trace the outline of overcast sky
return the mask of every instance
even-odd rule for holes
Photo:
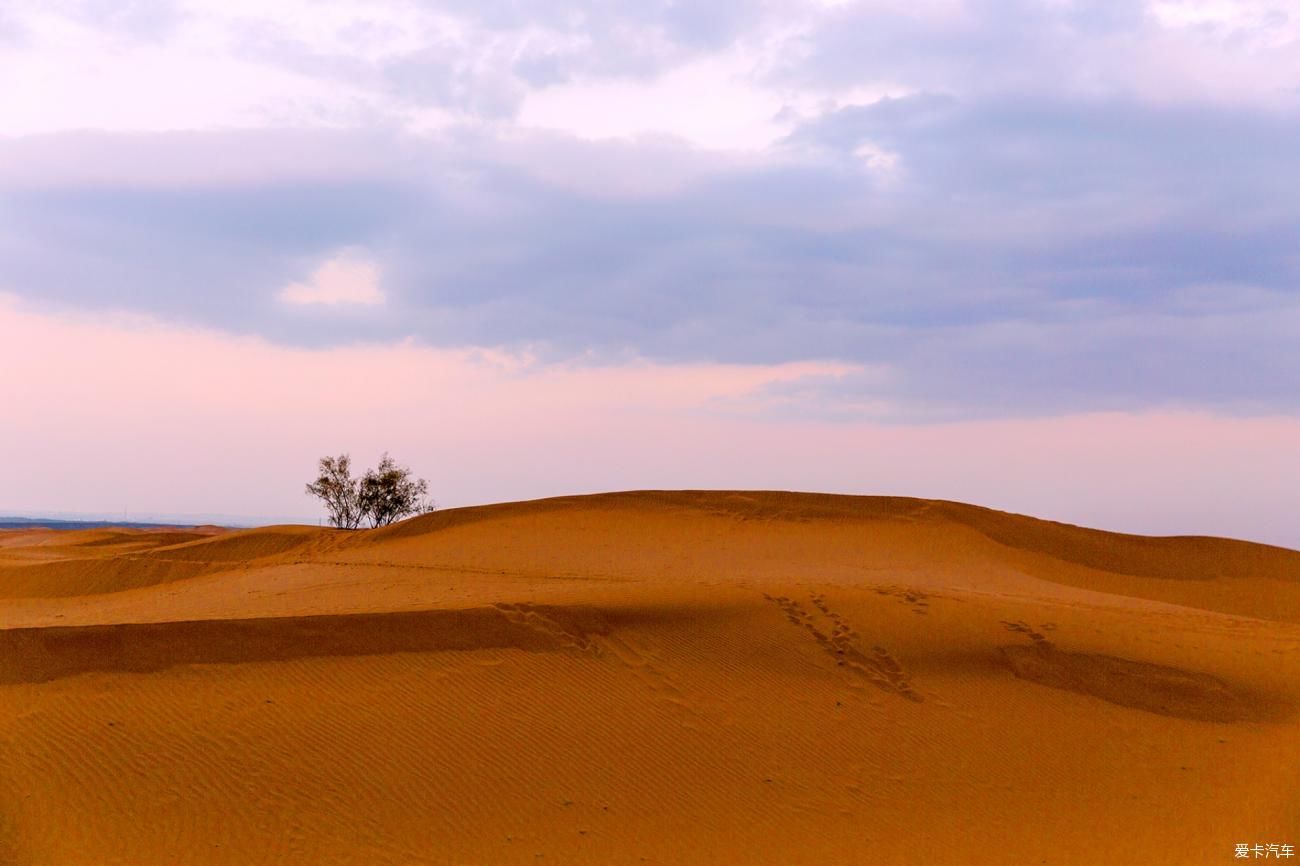
[[[1224,533],[1300,546],[1300,88],[1300,12],[1283,0],[740,0],[559,3],[7,0],[0,20],[0,509],[315,516],[301,489],[321,453],[347,451],[364,464],[386,449],[427,477],[443,505],[630,487],[773,487],[940,496],[1131,531]]]

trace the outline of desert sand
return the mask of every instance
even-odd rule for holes
[[[297,525],[242,530],[0,532],[0,864],[986,864],[1232,864],[1235,844],[1300,842],[1300,552],[1224,539],[1138,537],[1085,529],[943,501],[785,493],[632,492],[439,511],[383,529],[351,533]]]

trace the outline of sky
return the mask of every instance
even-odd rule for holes
[[[321,514],[302,489],[321,455],[347,452],[365,466],[386,450],[427,479],[440,506],[630,488],[773,488],[942,497],[1128,532],[1231,535],[1300,548],[1300,69],[1300,11],[1285,0],[582,0],[566,4],[401,0],[4,0],[0,17],[0,511],[11,513],[215,514],[315,521]]]

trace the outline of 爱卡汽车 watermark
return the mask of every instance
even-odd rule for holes
[[[1295,845],[1286,843],[1235,843],[1235,859],[1245,859],[1294,858],[1296,854]]]

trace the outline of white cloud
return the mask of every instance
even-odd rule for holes
[[[526,98],[518,120],[521,125],[562,131],[589,139],[633,138],[653,134],[676,136],[696,146],[713,149],[750,150],[763,148],[788,131],[776,118],[782,107],[780,99],[749,82],[744,57],[734,56],[696,61],[650,81],[613,80],[576,83],[533,92]]]
[[[376,306],[384,303],[385,297],[379,285],[379,269],[377,265],[353,252],[348,251],[339,254],[322,264],[313,274],[308,282],[294,282],[282,289],[278,297],[284,303],[297,306],[341,306],[345,305]]]
[[[24,85],[7,88],[0,118],[0,134],[17,135],[84,129],[123,131],[240,128],[293,124],[329,125],[339,111],[360,96],[344,83],[322,81],[240,57],[223,44],[221,31],[209,18],[190,17],[164,40],[131,40],[104,28],[47,13],[29,13],[22,22],[30,31],[28,44],[0,55],[0,78]]]
[[[895,179],[900,169],[900,155],[896,152],[887,149],[868,141],[858,145],[853,152],[865,168],[882,179]]]
[[[1192,26],[1209,24],[1245,28],[1284,23],[1288,18],[1278,3],[1267,0],[1153,0],[1150,6],[1151,12],[1162,25],[1170,27]]]

